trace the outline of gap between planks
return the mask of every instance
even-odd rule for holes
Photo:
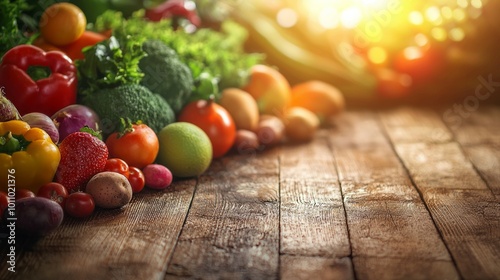
[[[500,113],[499,107],[489,107],[470,115],[460,126],[446,124],[435,111],[411,109],[397,110],[393,113],[379,114],[387,135],[400,159],[418,190],[455,263],[463,278],[468,279],[495,279],[500,273],[500,268],[496,262],[500,257],[500,223],[498,215],[499,206],[498,193],[498,168],[494,170],[471,152],[479,147],[481,152],[493,151],[490,147],[498,147],[499,139],[497,129],[500,125],[498,117]],[[418,127],[422,129],[407,129],[408,134],[403,137],[398,133],[404,126]],[[498,152],[491,159],[498,166]],[[410,132],[423,131],[432,132],[424,135]],[[398,122],[402,118],[413,121]],[[475,130],[482,132],[474,134]]]

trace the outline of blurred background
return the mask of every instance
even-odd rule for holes
[[[477,103],[500,103],[500,0],[427,0],[413,1],[389,0],[168,0],[181,2],[188,8],[195,6],[203,27],[218,29],[224,21],[232,20],[243,26],[247,32],[245,51],[263,53],[267,63],[276,67],[286,76],[292,85],[309,80],[323,80],[341,89],[350,106],[392,106],[396,104],[429,105],[470,102],[471,107]],[[166,0],[70,0],[82,8],[90,22],[107,9],[121,10],[126,17],[138,9],[158,6]],[[40,6],[40,0],[27,0],[36,6]],[[61,2],[57,0],[45,0],[49,2]]]
[[[313,79],[323,80],[341,88],[350,105],[369,106],[391,106],[395,104],[432,105],[454,102],[471,102],[498,103],[500,99],[500,0],[446,0],[424,1],[376,0],[349,0],[339,1],[317,0],[278,0],[220,1],[198,0],[197,5],[202,18],[216,26],[220,19],[230,17],[242,24],[250,32],[246,47],[250,51],[266,53],[267,62],[277,67],[294,84]]]

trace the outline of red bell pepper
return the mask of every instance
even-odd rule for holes
[[[11,49],[4,55],[0,64],[0,89],[2,86],[6,96],[16,107],[21,115],[33,112],[40,112],[45,114],[51,116],[59,110],[69,105],[76,103],[77,83],[77,70],[71,59],[61,52],[57,51],[53,51],[45,52],[40,48],[30,45],[20,45]]]
[[[196,5],[193,1],[187,0],[167,0],[161,4],[152,8],[146,9],[145,14],[146,18],[152,21],[159,21],[165,18],[181,17],[185,18],[192,24],[198,28],[201,24],[201,20],[198,15],[196,11]]]

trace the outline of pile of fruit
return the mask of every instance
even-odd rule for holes
[[[88,217],[97,209],[113,209],[126,206],[135,194],[146,188],[161,190],[169,187],[174,180],[199,176],[207,170],[213,160],[231,153],[244,155],[253,154],[287,141],[306,142],[312,139],[317,129],[343,110],[344,102],[342,93],[331,85],[315,80],[292,86],[277,69],[263,63],[261,55],[242,52],[243,36],[202,28],[194,30],[186,27],[199,25],[192,13],[170,11],[190,22],[186,25],[165,15],[141,10],[127,19],[115,11],[108,11],[98,17],[90,30],[83,10],[72,4],[62,2],[47,7],[40,19],[38,30],[29,41],[12,47],[3,54],[0,66],[0,213],[5,220],[16,215],[19,231],[31,235],[44,235],[60,225],[65,215],[78,218]],[[229,22],[227,28],[236,31],[237,25]]]

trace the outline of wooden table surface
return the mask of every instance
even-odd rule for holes
[[[431,110],[406,107],[380,111],[348,111],[335,119],[332,126],[321,130],[313,141],[307,144],[267,147],[258,153],[246,150],[214,161],[209,171],[199,178],[176,181],[169,190],[161,191],[146,190],[135,196],[131,203],[123,209],[97,211],[91,218],[79,220],[67,218],[54,233],[36,240],[17,237],[16,273],[7,271],[6,237],[1,238],[0,279],[303,279],[500,279],[500,108],[482,104],[477,110]]]

